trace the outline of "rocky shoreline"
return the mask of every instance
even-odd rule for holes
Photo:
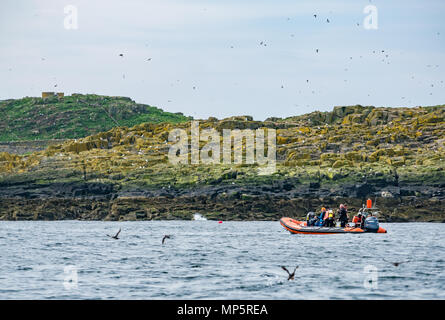
[[[25,187],[18,185],[2,188],[0,200],[0,220],[96,220],[117,221],[193,219],[193,213],[198,213],[210,220],[277,220],[284,216],[303,218],[308,211],[318,210],[322,206],[336,208],[341,203],[347,203],[351,214],[357,211],[364,202],[366,194],[377,186],[367,183],[330,187],[311,184],[295,186],[290,179],[265,186],[244,186],[234,185],[212,186],[183,190],[171,188],[162,188],[154,190],[118,190],[119,186],[97,183],[72,183],[34,186],[29,184]],[[420,191],[422,187],[409,186],[401,187],[387,186],[380,196],[371,197],[381,211],[380,220],[388,222],[445,222],[445,213],[443,209],[445,202],[442,194],[443,184],[434,187],[423,188],[424,196],[409,195]]]

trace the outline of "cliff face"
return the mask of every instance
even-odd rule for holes
[[[224,129],[245,129],[272,128],[277,130],[277,171],[270,175],[260,175],[256,164],[174,165],[169,162],[167,155],[171,143],[167,141],[170,130],[180,128],[190,131],[190,123],[145,123],[130,128],[124,127],[116,128],[77,140],[68,140],[61,144],[49,146],[46,150],[22,156],[0,152],[0,219],[103,219],[110,220],[191,219],[193,213],[198,212],[211,219],[260,220],[275,220],[282,216],[304,216],[308,210],[318,210],[320,206],[336,207],[341,203],[348,203],[351,210],[356,210],[371,196],[383,212],[382,220],[391,221],[445,221],[445,163],[445,107],[383,108],[353,106],[349,107],[335,107],[332,112],[315,112],[301,116],[284,119],[272,118],[263,122],[255,121],[250,117],[236,117],[220,120],[213,118],[200,122],[201,129],[214,128],[220,132]]]

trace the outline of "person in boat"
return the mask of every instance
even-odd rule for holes
[[[314,226],[317,219],[318,218],[314,212],[309,212],[307,215],[307,226]]]
[[[339,217],[340,225],[340,226],[344,228],[348,222],[347,208],[346,207],[344,204],[340,204],[340,206],[338,212],[337,212]]]
[[[334,223],[335,219],[334,213],[332,209],[329,209],[327,212],[327,217],[325,225],[328,227],[334,227]]]
[[[361,217],[360,226],[361,229],[364,229],[364,224],[366,219],[368,215],[363,213],[362,213]]]
[[[353,222],[355,226],[359,226],[361,223],[362,216],[360,211],[358,214],[354,216],[352,222]]]
[[[315,225],[320,226],[324,226],[325,224],[326,211],[327,211],[325,207],[322,207],[321,210],[321,212],[318,218],[318,223]]]
[[[354,223],[355,227],[358,227],[363,229],[364,225],[364,222],[365,218],[362,212],[360,210],[356,216],[355,215],[352,222]]]
[[[315,215],[312,223],[312,226],[318,226],[322,225],[320,223],[319,216]]]

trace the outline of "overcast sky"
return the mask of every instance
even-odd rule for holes
[[[371,0],[257,0],[182,0],[82,1],[72,0],[34,1],[2,0],[0,6],[0,99],[40,96],[41,91],[62,91],[66,93],[89,93],[130,97],[137,102],[157,106],[172,112],[180,112],[198,118],[250,115],[259,120],[272,116],[285,117],[317,110],[326,111],[337,105],[413,106],[445,104],[445,1],[441,0]],[[374,4],[378,13],[377,29],[366,29],[364,7]],[[77,8],[77,29],[66,29],[64,22],[70,14],[63,11],[68,4]]]

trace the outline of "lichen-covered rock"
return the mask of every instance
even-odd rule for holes
[[[211,119],[199,121],[201,129],[214,128],[220,133],[225,129],[245,129],[272,128],[277,130],[277,170],[269,174],[259,174],[259,164],[181,164],[173,165],[168,159],[169,148],[168,135],[173,128],[181,128],[190,133],[190,123],[145,123],[130,127],[120,127],[75,140],[68,140],[41,151],[20,155],[0,152],[0,199],[19,199],[10,207],[0,207],[0,218],[5,219],[58,219],[62,218],[122,220],[167,219],[188,219],[193,211],[208,212],[208,217],[232,219],[270,219],[278,214],[277,208],[290,214],[293,209],[303,213],[305,201],[316,202],[315,198],[353,197],[359,203],[361,196],[381,196],[383,190],[391,190],[395,202],[401,197],[410,197],[434,207],[428,199],[435,197],[442,201],[445,176],[445,138],[444,106],[421,108],[381,108],[353,106],[337,107],[331,112],[316,112],[296,117],[263,122],[254,120],[249,116],[235,117],[221,120]],[[52,209],[41,207],[32,209],[31,202],[19,202],[43,198],[85,200],[86,204],[53,201]],[[67,211],[63,216],[53,208],[67,203]],[[411,219],[412,215],[404,216],[399,212],[391,219]],[[98,201],[105,203],[90,209],[86,203]],[[76,184],[71,193],[63,184]],[[103,189],[97,184],[110,185],[110,189]],[[207,143],[201,140],[200,148]],[[396,193],[391,187],[399,188]],[[87,187],[93,182],[95,187]]]
[[[352,165],[352,162],[348,160],[339,160],[335,161],[332,165],[333,168],[347,167]]]

